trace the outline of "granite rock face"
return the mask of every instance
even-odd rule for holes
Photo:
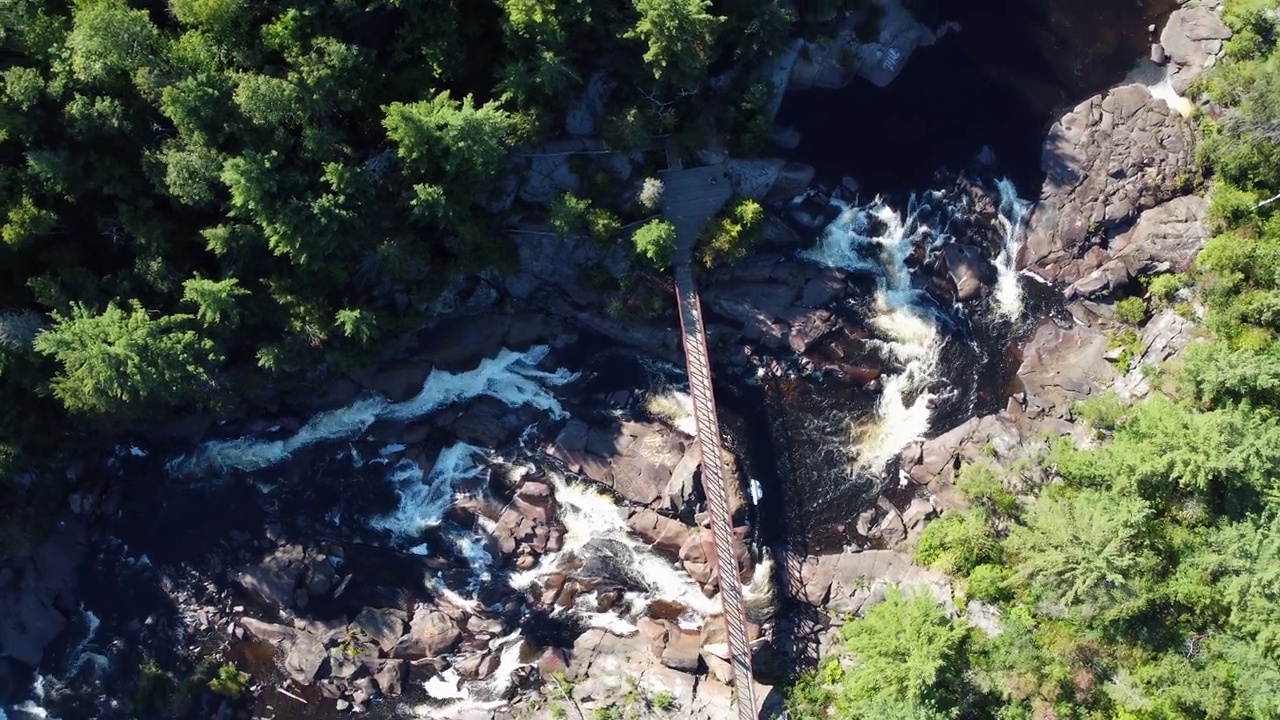
[[[1133,227],[1111,240],[1106,249],[1092,248],[1074,264],[1076,271],[1083,271],[1100,262],[1063,291],[1068,298],[1079,296],[1095,298],[1116,296],[1140,278],[1152,274],[1187,270],[1210,236],[1207,221],[1207,201],[1197,195],[1177,198],[1142,213]]]
[[[1053,125],[1044,144],[1041,164],[1047,176],[1030,219],[1023,263],[1051,281],[1072,284],[1101,264],[1096,257],[1082,265],[1080,260],[1131,225],[1139,214],[1180,195],[1194,173],[1196,136],[1192,124],[1162,102],[1156,102],[1144,85],[1124,85],[1082,102]]]
[[[1209,3],[1197,2],[1175,11],[1171,14],[1160,36],[1160,42],[1169,63],[1169,77],[1174,91],[1181,95],[1192,82],[1214,63],[1222,51],[1224,41],[1231,37],[1232,32],[1222,21],[1216,8]]]

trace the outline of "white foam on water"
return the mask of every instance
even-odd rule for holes
[[[684,434],[692,437],[697,435],[697,429],[692,398],[688,393],[678,389],[669,387],[660,392],[649,395],[645,400],[645,408],[652,415],[665,422],[675,429]]]
[[[46,691],[45,687],[46,677],[37,670],[32,687],[33,698],[29,699],[18,705],[10,707],[14,711],[20,713],[26,718],[35,718],[41,720],[58,720],[55,716],[51,715],[42,705],[46,697]]]
[[[454,498],[454,486],[457,481],[473,477],[482,470],[478,460],[486,454],[483,449],[464,442],[459,442],[442,450],[429,473],[425,473],[417,463],[408,459],[402,459],[393,466],[387,478],[401,500],[396,509],[389,514],[371,519],[370,524],[373,528],[384,530],[401,539],[414,539],[426,530],[440,525]]]
[[[473,573],[472,590],[476,589],[480,584],[489,582],[492,578],[492,567],[494,563],[494,559],[481,540],[478,534],[458,528],[451,528],[446,534],[451,546],[455,553],[465,559]]]
[[[67,677],[74,676],[88,662],[92,662],[96,672],[100,674],[109,668],[109,659],[103,655],[89,651],[92,642],[95,638],[100,625],[100,619],[82,604],[79,607],[85,627],[85,636],[68,655],[69,660]]]
[[[588,485],[569,481],[557,473],[548,473],[559,508],[559,517],[567,530],[560,552],[544,556],[537,566],[528,571],[511,574],[509,582],[516,589],[527,588],[537,579],[555,570],[562,561],[582,551],[596,539],[616,540],[628,553],[626,560],[632,575],[643,580],[650,599],[661,599],[678,603],[704,617],[722,613],[718,599],[707,599],[692,578],[631,533],[623,518],[621,509],[610,497]]]
[[[451,667],[434,676],[423,683],[425,690],[429,697],[438,700],[466,700],[470,698],[470,694],[466,687],[461,683],[461,678],[456,670]],[[430,717],[426,714],[420,714],[419,717]]]
[[[546,346],[536,346],[524,353],[503,349],[495,358],[485,358],[475,370],[459,373],[434,370],[428,375],[419,394],[413,398],[390,406],[385,414],[390,419],[411,420],[457,402],[484,395],[493,397],[512,407],[531,405],[547,412],[554,418],[563,418],[567,416],[558,400],[546,388],[562,386],[575,378],[575,374],[563,369],[548,373],[537,369],[536,365],[546,358],[550,348]]]
[[[755,565],[750,581],[742,588],[742,597],[745,605],[763,614],[771,614],[776,606],[776,597],[774,579],[774,565],[772,555],[768,548],[764,548],[761,553],[761,558]]]
[[[935,395],[926,390],[937,377],[942,341],[935,314],[921,291],[913,289],[907,261],[918,245],[941,243],[944,234],[920,222],[914,197],[905,217],[878,198],[863,207],[838,203],[842,211],[826,228],[814,248],[799,255],[818,264],[853,271],[875,273],[877,280],[871,323],[880,338],[869,343],[902,367],[898,373],[884,375],[875,421],[855,439],[856,469],[877,474],[909,443],[923,436],[929,427]]]
[[[450,588],[436,575],[426,575],[424,579],[424,586],[440,599],[455,607],[471,614],[481,614],[484,610],[483,605],[475,600],[466,598]]]
[[[1187,98],[1180,95],[1173,89],[1170,78],[1166,69],[1165,77],[1156,84],[1147,86],[1148,90],[1154,99],[1163,101],[1173,110],[1185,118],[1189,118],[1194,112],[1194,104]]]
[[[993,294],[998,313],[1009,319],[1016,319],[1022,315],[1023,307],[1020,274],[1016,269],[1017,259],[1023,243],[1026,217],[1030,208],[1030,203],[1018,197],[1016,189],[1007,177],[997,182],[1000,199],[998,211],[999,221],[1004,231],[1001,250],[996,259],[997,278]]]
[[[504,697],[511,688],[514,679],[513,674],[520,669],[531,664],[519,661],[523,644],[521,631],[517,630],[506,636],[492,640],[489,645],[490,650],[495,652],[501,650],[499,664],[492,675],[487,694],[491,697],[499,698]]]
[[[368,429],[388,406],[388,401],[383,397],[375,395],[361,398],[344,408],[317,413],[291,437],[281,440],[263,440],[251,436],[204,443],[192,456],[179,458],[167,464],[170,472],[203,474],[210,471],[219,472],[238,470],[249,472],[273,466],[285,460],[295,451],[321,442],[355,438]]]
[[[576,611],[574,614],[575,618],[582,622],[589,628],[600,629],[613,635],[621,637],[628,637],[636,634],[639,630],[636,625],[613,612],[596,612]]]
[[[507,702],[501,699],[510,691],[516,671],[531,664],[519,661],[523,644],[521,632],[517,630],[512,633],[490,641],[488,647],[491,652],[499,652],[499,664],[486,682],[470,687],[462,681],[456,670],[450,668],[425,682],[424,687],[429,697],[449,703],[444,707],[417,706],[410,709],[411,717],[435,719],[457,717],[474,717],[473,713],[482,713],[507,706]],[[476,687],[478,693],[472,694],[472,687]],[[500,698],[493,700],[487,700],[483,698]]]
[[[552,372],[539,371],[535,366],[548,356],[548,346],[536,346],[523,353],[503,349],[496,357],[484,359],[476,369],[458,374],[434,369],[426,379],[420,392],[413,399],[393,404],[379,394],[364,396],[346,407],[318,413],[294,435],[285,439],[266,440],[251,436],[205,443],[189,456],[181,456],[170,461],[166,467],[173,474],[260,470],[280,463],[298,450],[320,442],[357,439],[378,419],[412,420],[452,404],[484,395],[493,397],[512,407],[529,405],[545,411],[557,419],[566,416],[562,406],[549,389],[563,385],[575,378],[575,374],[563,369]]]

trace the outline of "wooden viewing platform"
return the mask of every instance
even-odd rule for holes
[[[693,252],[698,231],[705,222],[720,210],[732,193],[722,165],[683,170],[675,169],[663,173],[663,215],[676,228],[677,242],[674,273],[686,366],[702,460],[701,467],[702,484],[707,500],[714,546],[739,720],[756,720],[751,648],[747,636],[739,566],[734,551],[728,484],[735,478],[726,476],[723,460],[723,449],[712,386],[705,331],[699,297],[692,270]]]

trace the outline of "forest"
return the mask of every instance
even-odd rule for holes
[[[201,407],[218,413],[254,397],[310,386],[328,373],[369,362],[381,341],[421,326],[440,293],[456,278],[509,262],[508,220],[517,214],[604,242],[626,241],[614,211],[587,198],[561,197],[550,207],[503,203],[515,155],[563,135],[567,110],[594,72],[614,78],[599,135],[607,148],[626,149],[670,141],[689,148],[713,135],[759,139],[764,97],[737,68],[751,68],[807,24],[851,3],[838,0],[802,2],[796,16],[767,0],[284,0],[10,0],[0,10],[0,448],[0,517],[8,534],[43,516],[40,495],[58,496],[61,460],[96,427],[137,418],[162,418]],[[659,263],[670,237],[661,223],[644,226],[634,239],[640,256]]]
[[[1076,415],[1092,427],[1097,443],[1084,449],[1062,440],[1034,465],[1008,467],[982,461],[962,467],[957,484],[973,507],[944,515],[927,527],[916,548],[916,562],[950,574],[966,599],[994,604],[1002,613],[1001,631],[992,637],[944,614],[931,597],[895,595],[841,628],[839,651],[793,687],[787,702],[792,717],[897,720],[960,718],[1118,720],[1259,720],[1280,717],[1280,360],[1280,173],[1280,58],[1275,0],[1227,0],[1224,17],[1234,32],[1221,63],[1192,90],[1204,108],[1202,161],[1212,177],[1210,211],[1215,233],[1190,272],[1147,278],[1145,293],[1121,300],[1118,317],[1140,324],[1151,311],[1168,307],[1204,315],[1207,341],[1192,346],[1180,367],[1166,368],[1156,378],[1163,392],[1133,406],[1107,395],[1081,404]]]

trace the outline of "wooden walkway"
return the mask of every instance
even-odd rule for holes
[[[713,392],[702,312],[692,269],[693,253],[698,231],[705,222],[719,211],[732,194],[721,165],[664,172],[663,214],[675,226],[677,234],[677,252],[675,260],[675,282],[689,385],[702,459],[701,476],[710,515],[726,630],[734,681],[735,699],[739,720],[756,720],[751,648],[747,638],[739,567],[734,550],[731,513],[727,484],[736,480],[727,476],[723,461],[723,449]]]

